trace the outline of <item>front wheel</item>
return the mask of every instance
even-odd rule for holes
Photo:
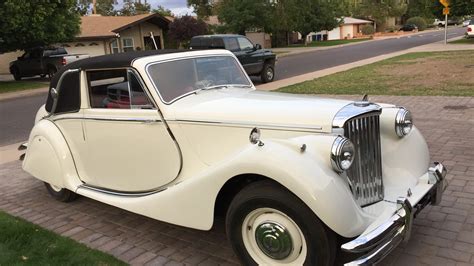
[[[64,188],[59,187],[45,182],[45,185],[47,190],[52,197],[59,201],[64,202],[70,202],[76,199],[77,198],[77,194],[71,191]]]
[[[244,265],[330,265],[334,263],[336,248],[336,239],[333,232],[325,226],[311,210],[298,198],[293,194],[280,186],[271,182],[264,181],[251,184],[242,190],[233,200],[228,210],[226,218],[226,226],[227,234],[235,252]]]
[[[263,83],[267,83],[273,81],[274,79],[275,72],[274,71],[274,65],[270,63],[265,63],[261,73],[261,80]]]
[[[21,74],[18,68],[17,67],[13,67],[15,68],[12,68],[11,73],[16,81],[20,81],[22,78]]]

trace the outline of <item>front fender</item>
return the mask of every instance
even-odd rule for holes
[[[22,167],[27,172],[33,176],[43,181],[57,186],[74,190],[81,183],[78,177],[74,162],[67,144],[60,130],[49,120],[44,119],[37,122],[31,132],[28,143],[28,147]]]

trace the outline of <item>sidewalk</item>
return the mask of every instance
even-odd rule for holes
[[[269,83],[263,84],[256,86],[258,90],[264,90],[269,91],[278,89],[287,86],[318,78],[332,74],[348,70],[357,67],[373,63],[408,53],[419,52],[453,51],[468,50],[474,50],[474,45],[468,44],[452,44],[444,45],[444,41],[420,46],[397,52],[374,57],[338,66],[304,74],[281,80],[279,80]],[[452,41],[462,38],[463,37],[457,37],[447,40]]]

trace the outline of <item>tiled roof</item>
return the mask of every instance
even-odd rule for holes
[[[107,16],[95,15],[83,16],[81,19],[81,32],[76,38],[94,38],[113,37],[121,30],[130,25],[153,18],[159,16],[158,14],[140,14],[142,15],[128,16]],[[166,18],[160,17],[164,19]]]

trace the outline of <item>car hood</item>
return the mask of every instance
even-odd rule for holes
[[[196,94],[185,97],[168,106],[169,114],[174,118],[168,117],[166,118],[184,122],[195,122],[216,123],[240,125],[249,125],[264,128],[279,128],[306,131],[310,131],[331,132],[333,118],[340,109],[353,102],[351,101],[330,99],[311,96],[307,96],[291,94],[260,91],[245,89],[228,88],[215,90],[201,91]]]

